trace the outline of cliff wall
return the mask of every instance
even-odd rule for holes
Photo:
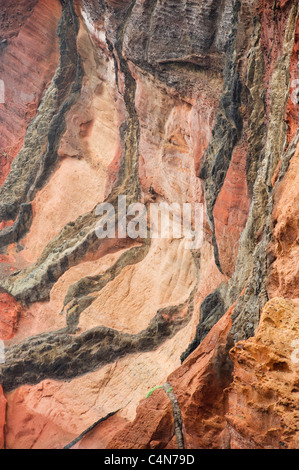
[[[298,196],[299,135],[298,124],[299,5],[293,0],[105,0],[42,0],[1,2],[0,75],[5,98],[0,107],[0,338],[5,348],[0,370],[0,448],[62,448],[94,423],[112,413],[74,446],[78,448],[177,448],[171,402],[164,390],[157,390],[146,400],[146,393],[155,386],[170,383],[177,398],[183,421],[182,430],[185,448],[299,448],[299,393],[297,349],[299,345]],[[147,207],[160,203],[203,204],[203,242],[199,249],[187,250],[184,238],[97,238],[96,229],[100,219],[96,206],[105,201],[118,211],[118,196],[126,195],[128,205],[139,201]]]

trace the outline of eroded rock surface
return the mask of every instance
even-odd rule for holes
[[[299,339],[298,316],[298,157],[299,153],[298,56],[299,5],[289,0],[183,0],[107,0],[25,1],[1,2],[0,75],[6,93],[0,107],[0,338],[5,350],[0,366],[0,448],[63,448],[95,422],[108,416],[74,445],[78,448],[176,448],[172,406],[165,390],[155,391],[148,400],[145,395],[153,387],[170,382],[180,407],[186,448],[298,448],[298,364],[296,350]],[[126,196],[128,204],[140,202],[146,205],[162,203],[203,203],[203,245],[197,250],[186,249],[184,237],[162,239],[119,237],[100,239],[95,232],[101,217],[95,209],[100,202],[111,203],[118,215],[118,195]]]

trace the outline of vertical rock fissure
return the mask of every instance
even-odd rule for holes
[[[105,417],[101,418],[95,422],[85,430],[76,438],[64,447],[64,449],[69,449],[71,448],[81,440],[90,432],[97,426],[103,422],[107,420],[116,414],[121,410],[119,408],[118,410],[108,413]]]
[[[236,53],[236,42],[238,18],[240,3],[238,0],[234,2],[234,14],[231,34],[227,44],[226,63],[224,75],[224,82],[223,89],[215,124],[212,133],[212,137],[203,158],[203,162],[199,176],[204,182],[208,218],[211,226],[215,261],[218,268],[222,273],[219,257],[219,253],[215,231],[215,225],[213,211],[216,201],[224,182],[231,160],[233,151],[236,144],[240,137],[242,128],[242,122],[239,110],[241,103],[241,83],[237,69],[238,67]]]
[[[137,202],[140,198],[141,193],[138,174],[139,152],[140,126],[135,104],[136,82],[132,75],[128,64],[123,55],[123,44],[125,31],[127,23],[136,2],[136,0],[133,0],[130,5],[120,26],[117,28],[116,39],[114,46],[117,55],[119,66],[116,70],[117,75],[120,71],[124,77],[124,90],[123,97],[128,115],[127,119],[120,128],[120,134],[121,138],[124,143],[124,154],[119,173],[119,180],[117,185],[108,198],[113,200],[118,194],[126,195],[128,199],[127,203]],[[110,41],[108,40],[108,48]],[[116,80],[118,84],[118,78]]]
[[[185,448],[184,442],[183,429],[183,422],[180,407],[175,393],[172,386],[169,382],[166,382],[162,387],[169,399],[171,403],[174,421],[175,434],[177,443],[177,447],[180,451],[181,450]]]
[[[267,251],[271,238],[272,214],[274,202],[273,198],[277,184],[282,178],[288,167],[288,163],[294,154],[299,137],[298,131],[289,147],[285,150],[285,123],[283,117],[290,87],[290,77],[288,72],[290,64],[291,49],[294,39],[296,22],[298,17],[299,5],[293,5],[290,12],[285,33],[283,45],[283,53],[276,63],[271,85],[271,110],[265,145],[265,155],[259,167],[253,189],[252,203],[247,223],[240,240],[240,245],[235,274],[231,280],[227,298],[228,304],[233,298],[237,284],[243,279],[246,286],[244,295],[238,301],[232,317],[233,323],[231,332],[235,341],[246,339],[253,336],[259,324],[261,310],[269,299],[266,284],[269,268],[267,256]],[[278,177],[275,183],[271,185],[271,180],[280,160],[281,165]],[[244,256],[247,260],[246,271],[239,266],[244,265]],[[260,231],[260,241],[256,241]]]

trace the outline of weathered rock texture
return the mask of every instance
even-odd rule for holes
[[[241,341],[237,343],[230,353],[235,366],[233,383],[227,391],[227,406],[226,417],[231,448],[299,448],[299,431],[298,420],[299,416],[298,401],[299,386],[298,377],[299,363],[294,345],[298,338],[299,319],[298,300],[288,300],[275,297],[267,303],[262,313],[260,324],[255,336],[246,341]]]
[[[299,5],[291,0],[64,0],[0,1],[0,78],[5,102],[0,104],[0,355],[0,448],[63,448],[90,428],[75,444],[74,448],[177,448],[171,396],[180,409],[184,445],[188,448],[299,448],[299,394],[298,371],[299,349],[298,192],[299,140]],[[128,203],[201,203],[204,207],[202,246],[196,250],[186,249],[184,238],[155,239],[147,238],[97,238],[96,229],[101,217],[96,210],[97,203],[110,202],[118,213],[117,196],[126,195]],[[144,399],[150,388],[164,384],[164,388]],[[168,383],[173,389],[168,397]]]

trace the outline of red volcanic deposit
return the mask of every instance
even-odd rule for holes
[[[18,322],[19,317],[21,312],[21,307],[19,303],[10,295],[5,293],[0,293],[0,340],[6,340],[11,339],[14,335]]]
[[[4,34],[7,38],[0,48],[0,78],[4,82],[5,92],[5,103],[0,105],[0,186],[3,182],[10,170],[10,164],[22,146],[28,125],[35,115],[43,95],[57,67],[59,58],[59,47],[56,32],[61,11],[60,1],[56,0],[41,0],[30,6],[33,2],[23,1],[5,2],[1,0],[0,6],[3,2],[1,25],[1,38],[3,29]],[[14,18],[19,17],[20,24],[16,24]]]
[[[299,448],[299,321],[299,104],[299,2],[292,0],[151,1],[139,0],[0,0],[0,448],[9,449],[62,449],[72,442],[75,449],[176,449],[184,443],[185,449],[268,449]],[[190,250],[192,230],[198,245]],[[100,228],[110,233],[101,239]],[[127,219],[121,215],[124,200]],[[121,220],[129,231],[123,235]]]

